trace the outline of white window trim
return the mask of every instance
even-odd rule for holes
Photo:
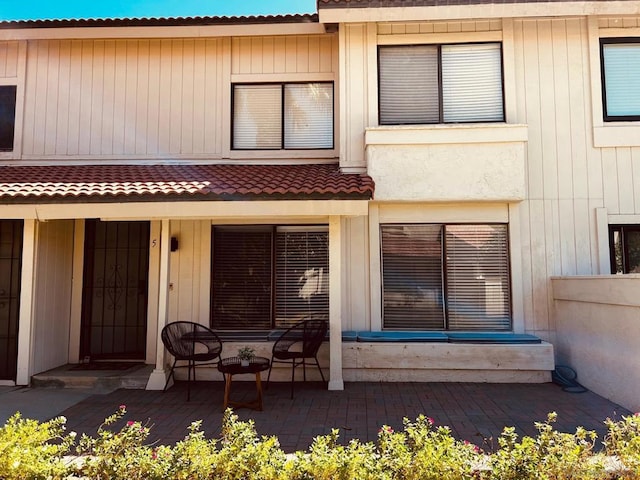
[[[602,69],[600,57],[600,37],[610,38],[621,37],[640,37],[640,28],[615,28],[599,29],[598,17],[592,16],[588,20],[588,36],[591,85],[591,96],[593,127],[593,139],[595,147],[627,147],[640,146],[640,122],[630,122],[626,121],[614,122],[604,122],[604,116],[602,92]]]

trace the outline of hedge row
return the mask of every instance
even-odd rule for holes
[[[538,434],[534,437],[518,436],[513,427],[506,427],[498,439],[498,449],[487,453],[476,445],[454,439],[448,426],[435,426],[430,418],[421,415],[414,421],[404,420],[404,429],[396,432],[386,425],[382,427],[375,442],[352,441],[347,444],[339,444],[339,430],[316,438],[308,450],[289,454],[283,452],[276,437],[258,436],[252,421],[243,422],[230,410],[225,412],[220,439],[206,439],[198,421],[193,423],[184,439],[172,446],[148,444],[150,428],[143,423],[130,421],[119,430],[113,430],[113,424],[127,412],[123,404],[116,413],[106,419],[94,436],[83,435],[80,439],[72,432],[66,433],[64,416],[46,422],[24,419],[17,413],[0,429],[0,478],[8,480],[52,479],[166,480],[224,479],[289,480],[324,479],[429,480],[492,479],[640,479],[640,414],[606,421],[607,431],[601,451],[596,451],[597,434],[580,427],[573,433],[561,433],[552,428],[557,416],[551,412],[545,422],[536,423]]]

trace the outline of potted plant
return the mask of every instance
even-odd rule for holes
[[[240,360],[240,362],[242,366],[248,366],[250,362],[250,361],[255,355],[254,349],[250,347],[245,346],[245,347],[240,348],[237,355]]]

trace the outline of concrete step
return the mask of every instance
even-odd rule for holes
[[[140,364],[125,370],[73,370],[74,365],[67,365],[34,375],[31,379],[31,387],[38,387],[80,389],[89,389],[99,393],[107,393],[121,388],[126,389],[145,389],[148,379],[153,369],[153,365],[144,365]]]

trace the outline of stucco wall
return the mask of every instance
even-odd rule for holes
[[[579,382],[591,390],[633,411],[640,411],[640,294],[640,275],[558,278],[552,278],[555,323],[557,328],[557,340],[556,344],[557,364],[568,365],[576,370]]]

